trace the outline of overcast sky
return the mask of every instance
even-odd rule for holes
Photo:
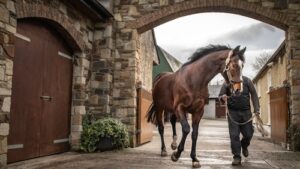
[[[238,45],[242,47],[248,47],[245,54],[246,58],[246,62],[243,74],[253,79],[257,72],[253,70],[251,65],[254,61],[261,53],[266,52],[273,54],[285,38],[285,32],[282,30],[265,23],[246,17],[239,15],[223,13],[202,13],[200,14],[190,15],[173,20],[159,26],[154,29],[156,38],[157,44],[184,64],[188,58],[198,48],[213,44],[228,45],[233,48]],[[213,83],[223,78],[219,75],[213,81]]]

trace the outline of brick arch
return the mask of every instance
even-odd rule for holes
[[[32,18],[42,19],[42,20],[46,21],[56,28],[57,30],[63,37],[68,43],[75,52],[83,52],[86,47],[82,37],[82,33],[75,29],[73,24],[72,23],[66,16],[61,14],[61,13],[58,9],[49,7],[42,4],[30,4],[16,3],[17,14],[17,18],[19,19]]]
[[[184,16],[197,13],[206,12],[222,12],[238,14],[245,16],[265,22],[282,29],[287,30],[290,16],[289,18],[286,14],[252,3],[243,1],[231,0],[224,1],[216,0],[202,0],[204,1],[196,0],[192,0],[190,1],[186,1],[172,5],[167,6],[157,11],[149,13],[150,14],[143,15],[139,18],[133,21],[127,22],[127,27],[137,29],[141,33],[148,30],[153,28],[168,21]]]

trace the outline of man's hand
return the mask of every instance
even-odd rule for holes
[[[227,95],[222,95],[221,98],[226,104],[227,101]]]
[[[257,116],[260,116],[260,112],[255,112],[253,113]]]

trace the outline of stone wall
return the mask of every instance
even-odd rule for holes
[[[139,67],[139,81],[142,83],[139,85],[145,89],[150,92],[151,92],[152,86],[152,79],[153,59],[156,58],[157,58],[156,45],[155,47],[154,35],[151,29],[149,31],[142,33],[139,40],[140,43],[138,52],[140,57],[139,60],[140,60]]]
[[[14,35],[16,31],[16,13],[15,2],[11,0],[1,0],[0,3],[0,109],[0,168],[6,165],[7,161],[7,137],[9,133],[9,116],[11,100],[12,82],[13,68],[13,64],[12,60],[14,56]]]

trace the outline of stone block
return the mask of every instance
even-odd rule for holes
[[[0,81],[4,81],[5,79],[5,68],[7,68],[3,65],[0,65]]]
[[[111,49],[101,49],[100,52],[101,58],[111,58]]]
[[[74,76],[83,76],[84,74],[83,75],[84,69],[82,66],[74,66],[73,75]]]
[[[80,139],[81,132],[77,132],[73,131],[72,133],[71,131],[70,139],[72,140],[76,140]]]
[[[0,157],[0,168],[6,168],[7,162],[7,154],[1,154]]]
[[[65,4],[64,3],[60,3],[59,10],[61,12],[64,14],[67,14],[67,8]]]
[[[7,96],[11,96],[11,90],[9,89],[4,88],[0,88],[0,95],[2,95],[3,97],[3,95]]]
[[[125,28],[126,23],[124,22],[120,22],[122,21],[118,22],[117,23],[117,28],[120,29]]]
[[[0,136],[7,136],[9,133],[9,124],[7,123],[0,123]]]
[[[9,17],[9,12],[4,6],[0,5],[0,21],[4,22],[5,23],[9,23],[9,19],[10,15]]]
[[[4,46],[3,44],[3,49],[5,50],[7,55],[9,56],[7,57],[13,58],[14,56],[15,48],[14,50],[14,45],[9,44],[5,44]]]
[[[86,84],[86,78],[84,77],[75,77],[75,84]],[[1,88],[0,90],[1,91]],[[1,93],[2,92],[0,92],[0,93]]]
[[[114,13],[114,19],[119,22],[123,21],[122,20],[122,17],[120,13],[116,13],[115,15]]]
[[[96,30],[93,35],[94,35],[94,39],[95,41],[103,39],[103,31],[97,30]]]
[[[90,85],[92,89],[95,89],[100,88],[100,82],[98,81],[93,81],[95,80],[91,81],[91,85]]]
[[[11,97],[6,97],[3,99],[2,110],[4,112],[10,112],[11,102]]]
[[[82,125],[82,122],[83,116],[79,114],[75,114],[77,115],[72,115],[71,118],[71,124],[74,125]]]
[[[76,115],[76,114],[85,115],[86,113],[86,111],[85,106],[73,106],[73,114]]]
[[[136,98],[129,98],[131,99],[127,99],[126,103],[127,104],[123,106],[133,107],[136,107],[137,103],[136,105]]]
[[[89,97],[89,104],[96,105],[99,103],[99,96],[97,95],[93,95]]]
[[[12,13],[16,13],[15,2],[11,1],[13,0],[8,0],[6,5],[8,10],[12,12]]]
[[[7,152],[7,137],[5,137],[1,136],[0,139],[0,154],[8,153]]]
[[[9,76],[12,76],[13,74],[13,61],[8,59],[7,58],[6,62],[5,66],[6,64],[6,69],[5,74]]]
[[[159,2],[160,6],[165,6],[169,4],[169,0],[160,0]]]
[[[130,7],[129,5],[128,15],[135,16],[139,16],[140,14],[137,9],[136,6],[131,5]]]
[[[82,125],[72,125],[71,128],[71,132],[79,132],[83,131],[83,129]]]
[[[274,6],[274,2],[264,1],[266,2],[262,2],[262,6],[264,7],[273,8]]]
[[[125,118],[127,115],[127,109],[125,108],[121,108],[117,109],[115,114],[116,118],[121,119],[121,118]]]
[[[84,68],[89,69],[90,65],[90,61],[84,58],[79,58],[79,64],[84,67]]]
[[[120,89],[118,89],[114,88],[113,91],[113,97],[120,97]]]
[[[101,89],[110,89],[110,83],[108,82],[100,82],[99,87]]]
[[[289,9],[294,10],[300,10],[300,4],[297,4],[289,3],[288,6]]]
[[[124,45],[124,50],[128,51],[132,51],[136,50],[136,41],[128,41],[130,42],[125,42]]]
[[[5,24],[5,29],[9,32],[15,34],[16,32],[16,27],[12,26],[8,24]]]
[[[108,37],[112,37],[112,25],[107,25],[106,30],[105,28],[104,35],[103,35],[106,39]]]

